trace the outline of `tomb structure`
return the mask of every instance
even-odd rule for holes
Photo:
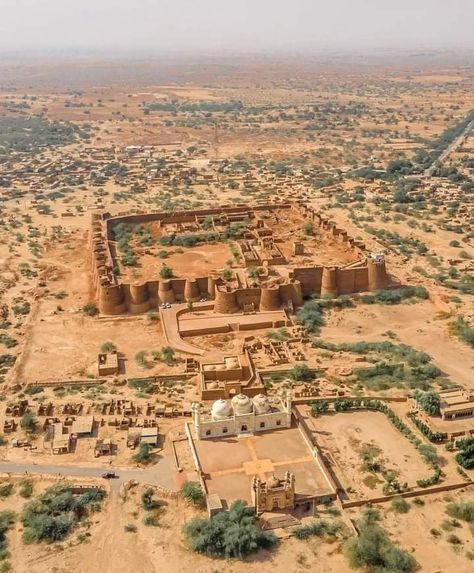
[[[252,481],[252,501],[255,507],[257,514],[279,510],[292,510],[295,506],[295,475],[287,470],[283,479],[279,479],[274,475],[265,481],[263,481],[256,475]]]

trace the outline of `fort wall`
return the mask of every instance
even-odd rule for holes
[[[354,239],[343,229],[338,228],[336,224],[303,203],[277,203],[273,205],[261,205],[253,206],[241,205],[167,213],[145,213],[112,217],[108,214],[93,213],[89,238],[90,258],[94,289],[100,313],[108,315],[117,315],[125,313],[140,314],[156,308],[163,303],[185,302],[189,300],[194,302],[204,298],[215,300],[215,312],[231,314],[252,308],[256,310],[276,310],[284,306],[293,308],[302,305],[304,297],[312,295],[336,296],[386,288],[389,282],[383,256],[368,257],[364,243]],[[151,222],[162,224],[174,224],[196,222],[209,215],[218,216],[226,221],[235,221],[247,219],[259,219],[258,212],[295,209],[320,228],[349,247],[364,259],[345,267],[312,266],[296,268],[290,271],[289,279],[270,286],[248,287],[244,285],[229,287],[218,277],[212,276],[189,279],[175,278],[129,284],[122,282],[115,271],[117,267],[115,247],[113,240],[113,227],[119,223],[136,224]]]

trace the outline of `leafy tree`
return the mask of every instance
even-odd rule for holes
[[[174,360],[175,354],[174,350],[169,346],[166,346],[161,349],[161,358],[167,365],[172,364]]]
[[[440,396],[437,392],[433,391],[428,391],[416,390],[414,395],[417,402],[420,407],[428,414],[432,416],[439,416],[440,414],[441,400]]]
[[[196,506],[201,508],[205,506],[205,499],[203,491],[200,484],[194,481],[186,481],[183,485],[180,491],[181,495],[189,502]]]
[[[37,421],[33,413],[29,412],[26,412],[22,417],[20,423],[21,427],[26,431],[30,432],[34,432],[36,428]]]
[[[151,456],[151,447],[148,443],[144,442],[140,443],[139,448],[137,452],[133,457],[134,461],[145,464],[150,460]]]
[[[369,571],[385,572],[389,573],[413,573],[417,568],[417,564],[415,559],[407,552],[395,546],[382,528],[377,522],[379,518],[377,513],[365,511],[359,526],[359,536],[349,539],[345,545],[345,553],[351,567],[356,568],[365,568]]]
[[[242,559],[248,555],[262,548],[269,548],[277,542],[273,533],[259,530],[254,509],[247,506],[245,502],[238,500],[233,502],[228,512],[221,512],[210,518],[196,517],[184,525],[184,535],[189,546],[193,551],[217,557],[234,558]]]
[[[299,381],[308,382],[312,380],[314,376],[308,365],[304,363],[300,363],[295,365],[289,372],[290,377],[295,381]]]
[[[474,469],[474,438],[464,438],[466,439],[456,441],[456,444],[459,448],[460,451],[456,454],[455,458],[458,464],[460,464],[463,468],[468,469]]]
[[[303,230],[306,235],[313,235],[314,233],[314,224],[310,221],[309,221],[304,225]]]
[[[99,504],[105,496],[105,492],[100,489],[90,491],[78,496],[73,495],[70,484],[60,483],[52,486],[39,496],[25,505],[21,517],[24,528],[23,539],[25,543],[36,543],[43,540],[52,541],[60,541],[69,533],[80,519],[90,511],[96,510]]]
[[[153,499],[154,489],[150,487],[146,489],[142,496],[142,504],[143,508],[147,511],[151,511],[159,508],[162,504],[158,501]]]
[[[311,403],[311,415],[315,417],[328,411],[329,407],[329,402],[326,400],[319,400]]]
[[[322,310],[318,303],[314,301],[310,301],[305,303],[303,307],[296,313],[296,317],[299,322],[310,332],[315,332],[318,328],[324,324],[324,318],[323,320]]]

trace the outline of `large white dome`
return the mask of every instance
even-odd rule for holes
[[[236,415],[243,415],[247,414],[252,413],[253,409],[253,405],[251,399],[247,396],[243,394],[237,394],[232,400],[232,406]]]
[[[267,396],[263,394],[257,394],[253,399],[253,403],[255,410],[256,414],[262,414],[267,413],[271,410],[271,406],[269,400]]]
[[[213,419],[217,420],[230,417],[232,413],[232,408],[230,403],[226,400],[222,399],[217,399],[213,404],[211,410],[211,414]]]

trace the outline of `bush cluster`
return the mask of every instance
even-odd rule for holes
[[[105,492],[100,489],[91,490],[79,495],[73,495],[70,484],[57,484],[50,487],[42,494],[25,506],[21,516],[21,521],[24,527],[23,536],[24,543],[36,543],[43,540],[50,541],[59,541],[66,537],[75,526],[91,511],[99,510],[101,501],[105,498]]]
[[[242,500],[236,500],[230,507],[229,511],[220,513],[210,518],[196,517],[184,525],[184,535],[189,546],[193,551],[215,557],[234,558],[242,559],[246,556],[263,548],[271,548],[276,542],[276,538],[272,532],[260,531],[254,509],[247,506]]]

